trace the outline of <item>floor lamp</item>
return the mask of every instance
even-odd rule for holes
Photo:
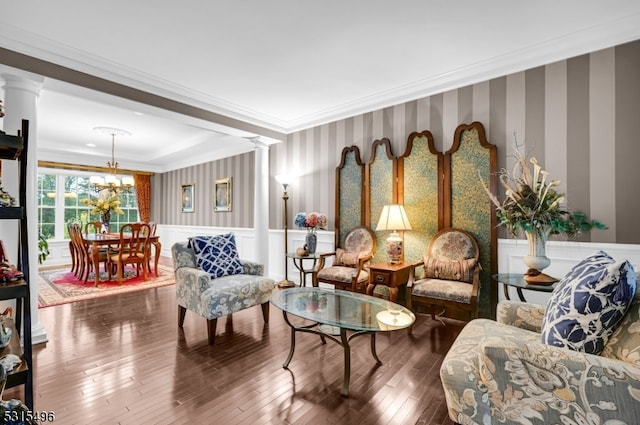
[[[279,175],[275,177],[278,182],[283,186],[283,197],[282,197],[284,204],[284,252],[284,279],[278,283],[278,288],[286,288],[295,287],[295,282],[288,280],[288,259],[287,255],[288,251],[288,217],[287,202],[289,197],[287,191],[287,187],[290,183],[290,180],[288,176]]]

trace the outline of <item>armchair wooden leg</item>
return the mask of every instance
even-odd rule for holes
[[[187,309],[185,307],[178,305],[178,327],[182,328],[184,323],[186,313]]]
[[[261,305],[263,318],[265,323],[268,323],[269,321],[269,306],[270,302],[266,302],[262,304]]]
[[[357,290],[357,286],[355,278],[354,280],[353,278],[350,287],[351,288],[347,290],[350,290],[352,292],[358,292]],[[346,289],[348,288],[343,288]]]
[[[216,329],[217,323],[217,319],[208,319],[207,322],[208,342],[209,345],[214,345],[215,341]]]

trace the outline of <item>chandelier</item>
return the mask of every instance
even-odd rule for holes
[[[109,173],[106,177],[96,176],[90,176],[90,182],[97,193],[106,189],[116,193],[125,192],[129,193],[134,185],[134,179],[130,176],[124,176],[121,181],[117,175],[118,168],[119,164],[115,160],[115,136],[123,136],[132,135],[128,131],[109,127],[95,127],[94,130],[103,133],[111,135],[112,140],[112,160],[107,162]]]

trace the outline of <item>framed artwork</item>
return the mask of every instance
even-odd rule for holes
[[[232,209],[232,194],[231,177],[227,177],[229,178],[218,179],[214,181],[214,211],[218,212],[231,211]]]
[[[194,188],[195,184],[193,183],[191,184],[181,185],[181,212],[190,213],[194,213]]]

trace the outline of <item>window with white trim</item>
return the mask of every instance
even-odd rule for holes
[[[37,190],[38,202],[38,231],[48,240],[60,240],[69,239],[67,224],[72,223],[80,223],[84,230],[85,223],[91,221],[100,221],[100,214],[91,214],[92,208],[83,204],[82,200],[100,196],[95,191],[89,181],[90,174],[80,171],[49,169],[40,169],[38,175],[38,186]],[[125,193],[120,196],[121,203],[120,207],[125,214],[111,214],[110,232],[119,232],[121,224],[139,221],[138,208],[135,190],[130,193]]]

